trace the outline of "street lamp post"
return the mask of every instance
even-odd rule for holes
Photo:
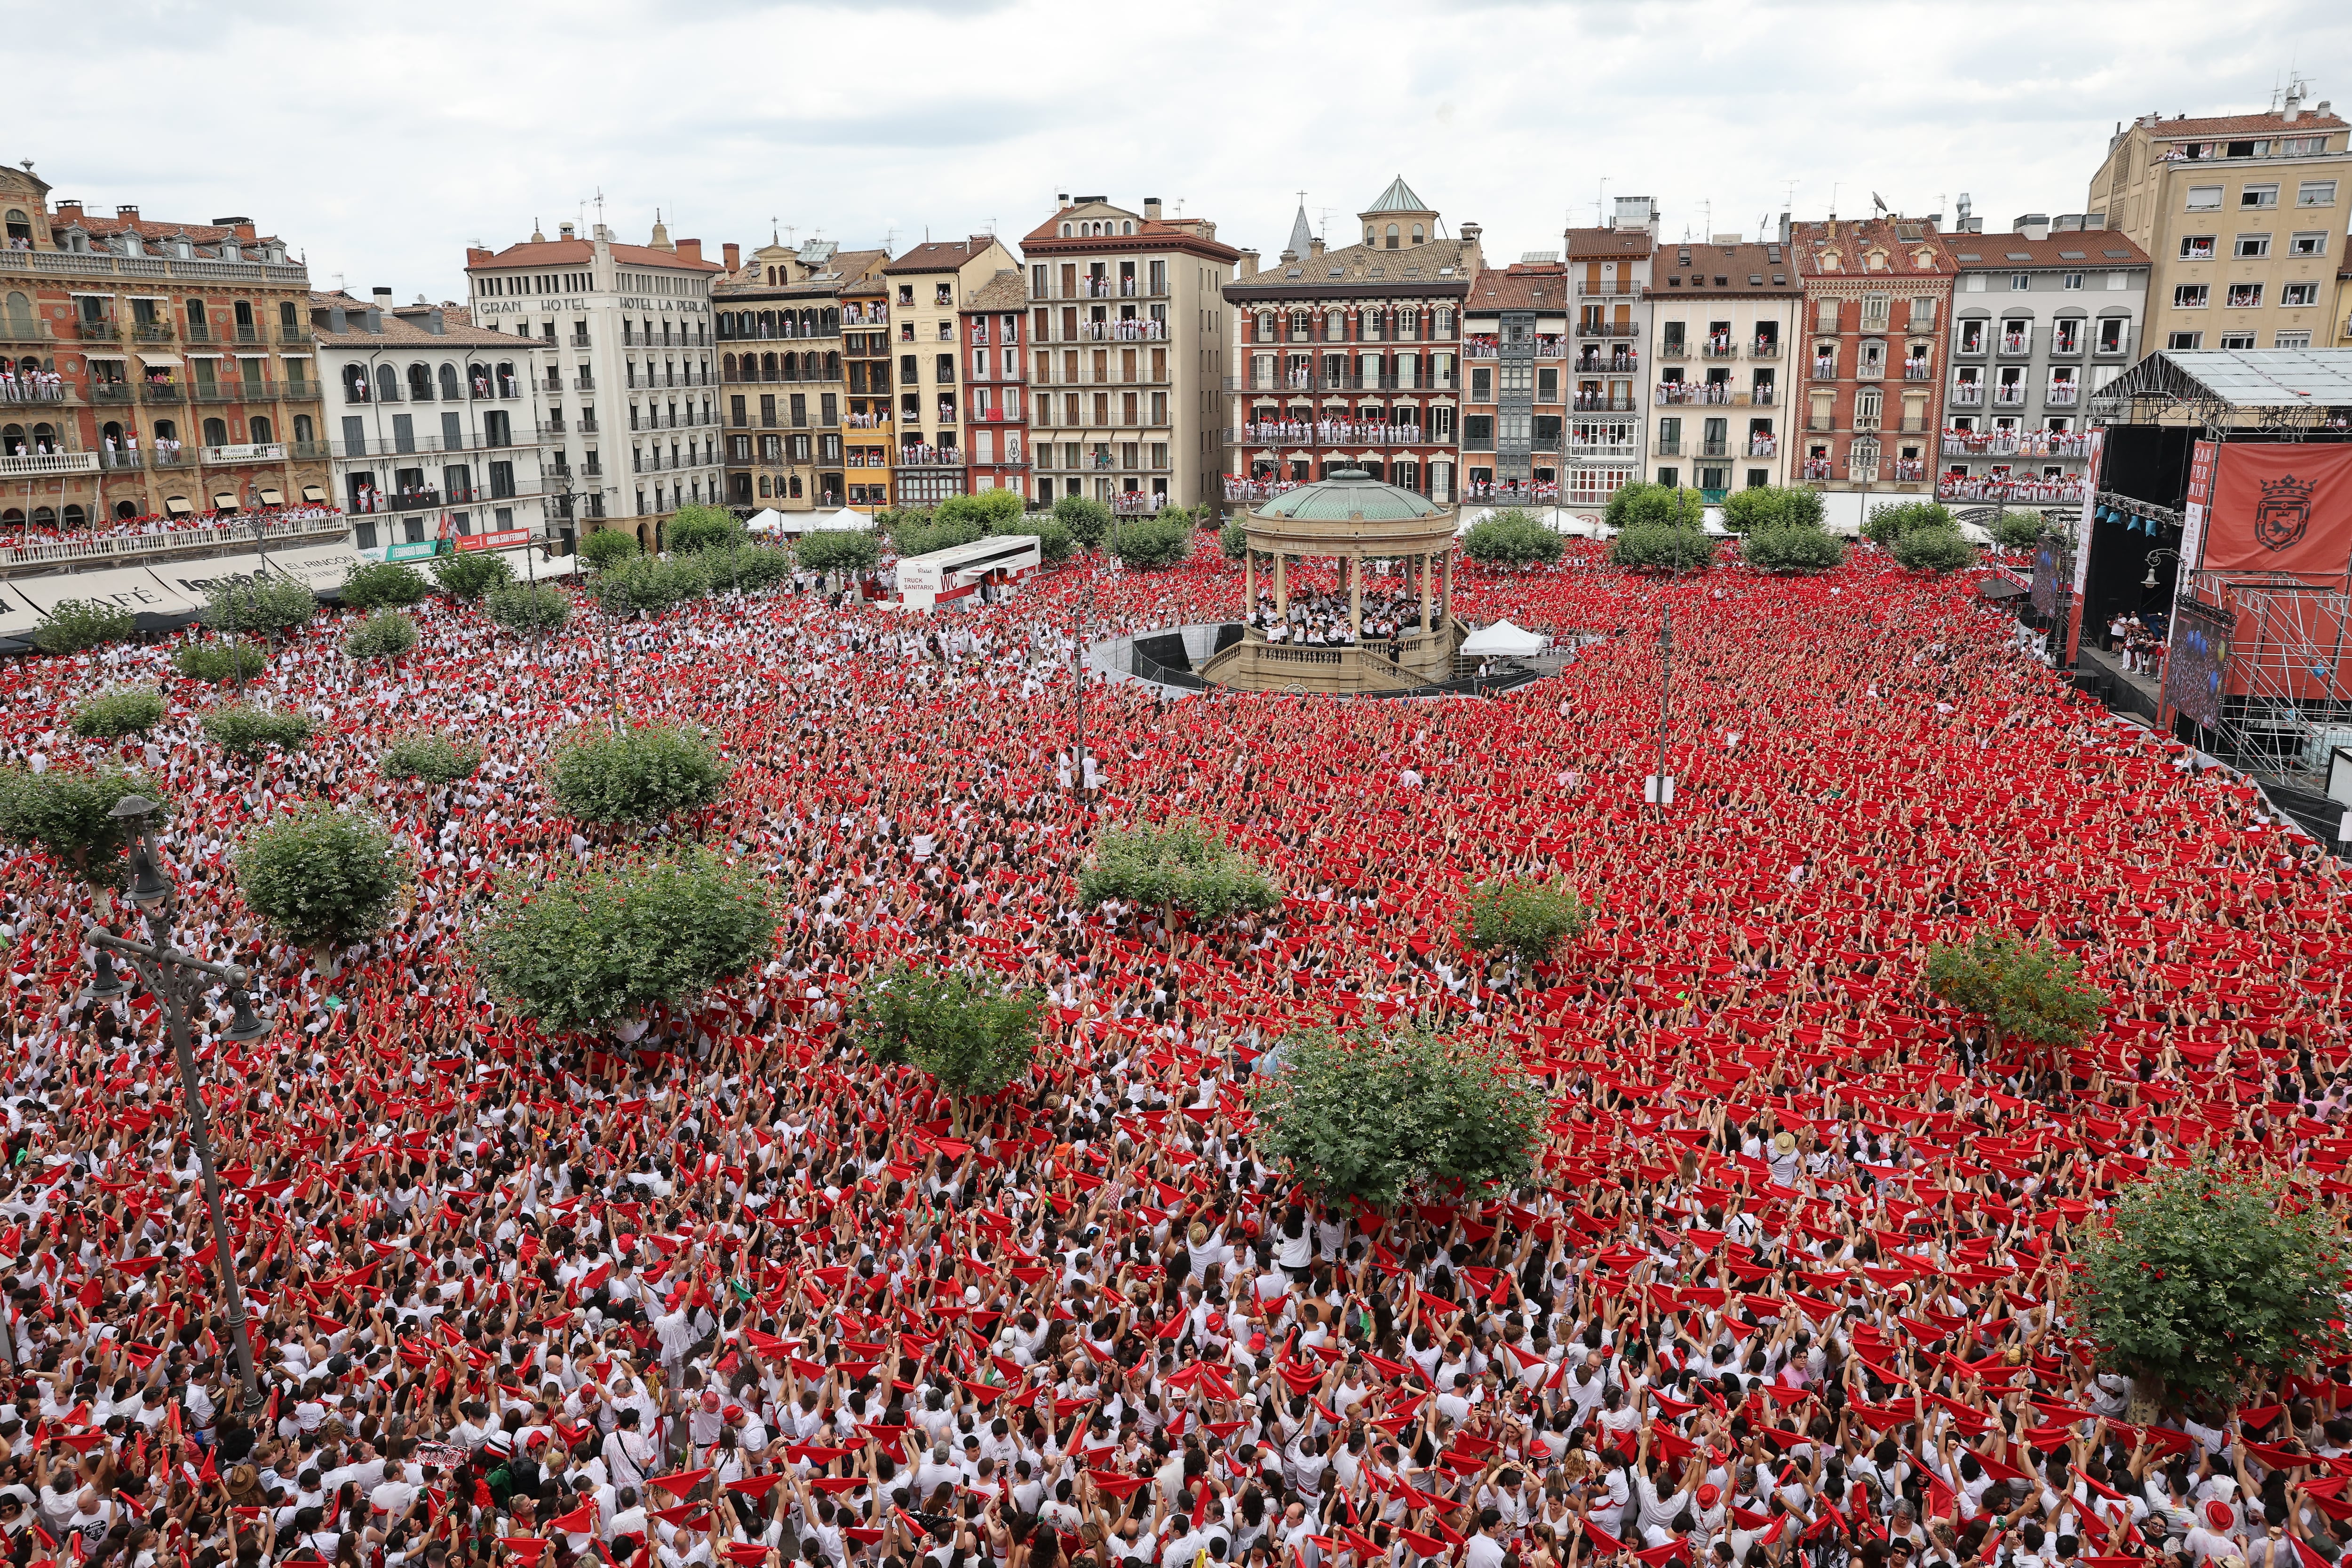
[[[150,941],[142,943],[91,925],[85,937],[98,951],[86,998],[108,1002],[131,989],[116,972],[111,955],[123,954],[163,1005],[187,1114],[190,1138],[198,1160],[236,1357],[247,1410],[257,1410],[262,1405],[233,1242],[226,1226],[187,1021],[188,1006],[202,994],[201,976],[225,982],[232,990],[234,1016],[223,1037],[240,1046],[264,1037],[271,1026],[254,1012],[247,973],[239,967],[209,963],[175,949],[171,942],[171,911],[176,889],[155,862],[148,844],[146,821],[157,807],[142,795],[125,795],[110,812],[131,831],[132,879],[127,897],[145,913]]]

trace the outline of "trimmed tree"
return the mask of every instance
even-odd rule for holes
[[[125,823],[110,816],[115,805],[131,794],[159,799],[152,786],[138,776],[112,768],[90,769],[68,765],[54,767],[37,774],[20,767],[0,768],[0,839],[43,850],[69,866],[92,887],[110,885],[117,879],[115,866],[130,839]]]
[[[1781,575],[1819,574],[1834,569],[1845,560],[1845,542],[1816,527],[1776,526],[1744,536],[1739,553],[1744,563],[1759,572]]]
[[[1520,566],[1558,562],[1565,546],[1560,535],[1518,508],[1500,510],[1472,526],[1462,542],[1465,552],[1481,563]]]
[[[610,528],[597,530],[581,538],[576,546],[576,554],[592,568],[601,571],[640,554],[641,549],[635,534],[625,530]]]
[[[789,577],[793,570],[793,559],[782,551],[768,544],[749,542],[748,538],[740,542],[706,547],[697,553],[697,565],[702,569],[713,592],[758,590],[772,586]]]
[[[312,732],[311,721],[301,713],[231,705],[208,711],[200,721],[206,735],[226,751],[248,762],[257,759],[273,747],[288,752],[302,751]]]
[[[559,870],[503,901],[470,945],[471,958],[487,981],[515,1009],[553,1030],[589,1029],[635,1016],[648,1007],[678,1004],[753,967],[772,952],[780,917],[764,881],[697,850],[670,857]]]
[[[2081,980],[2079,961],[2045,942],[2029,943],[2019,937],[1979,932],[1966,945],[1935,944],[1928,952],[1926,976],[1929,991],[1951,1007],[1983,1019],[1995,1044],[2007,1038],[2051,1047],[2072,1047],[2096,1025],[2109,999],[2107,993]]]
[[[267,577],[252,580],[235,580],[215,584],[204,619],[214,628],[275,638],[277,634],[306,626],[318,613],[318,599],[307,584],[290,578]]]
[[[1189,555],[1196,531],[1187,523],[1153,517],[1132,519],[1115,528],[1108,537],[1107,547],[1125,566],[1134,570],[1153,570],[1178,564]]]
[[[1057,567],[1068,561],[1076,547],[1076,542],[1066,527],[1056,520],[1048,516],[1025,524],[1024,531],[1033,533],[1038,540],[1041,564]]]
[[[1655,523],[1630,525],[1612,542],[1608,558],[1612,564],[1630,570],[1681,573],[1706,568],[1714,559],[1716,541],[1695,527]]]
[[[1018,490],[992,489],[973,494],[950,497],[940,502],[934,516],[940,521],[956,521],[977,524],[985,534],[1019,533],[1031,531],[1024,524],[1024,503]]]
[[[639,614],[656,615],[709,594],[711,576],[699,555],[683,555],[666,560],[650,556],[631,557],[592,576],[587,590],[605,613],[617,616]]]
[[[419,637],[413,618],[397,610],[384,609],[370,614],[347,632],[344,644],[347,655],[356,661],[365,662],[382,659],[393,659],[415,647]]]
[[[1962,537],[1956,527],[1925,526],[1907,530],[1895,538],[1890,550],[1898,564],[1910,571],[1940,575],[1975,564],[1978,553],[1976,548]]]
[[[550,584],[509,583],[490,590],[485,599],[485,611],[495,623],[511,631],[559,631],[567,622],[571,612],[569,598]]]
[[[1698,530],[1704,525],[1704,500],[1696,490],[1639,481],[1621,487],[1611,497],[1604,510],[1604,521],[1612,528],[1622,530],[1649,524]]]
[[[261,825],[246,837],[234,861],[240,893],[254,912],[289,941],[320,955],[383,930],[401,895],[414,879],[413,868],[381,823],[363,815],[313,803]]]
[[[422,602],[431,593],[431,584],[423,574],[402,562],[363,562],[347,569],[341,591],[342,603],[351,607],[364,610],[405,606]]]
[[[173,668],[185,678],[214,683],[224,683],[239,678],[251,679],[260,674],[267,665],[267,657],[262,649],[249,641],[237,643],[233,648],[225,641],[207,641],[186,644],[174,652]]]
[[[1163,928],[1172,942],[1174,911],[1181,910],[1206,921],[1218,921],[1246,910],[1261,911],[1279,906],[1280,894],[1270,878],[1198,818],[1184,818],[1159,826],[1145,825],[1107,830],[1097,837],[1091,858],[1079,873],[1079,896],[1090,910],[1110,900],[1160,910]]]
[[[805,535],[794,547],[794,556],[801,568],[830,576],[856,574],[870,570],[878,563],[879,552],[875,534],[865,531],[824,531]]]
[[[1810,487],[1782,487],[1760,486],[1732,491],[1721,505],[1723,523],[1727,531],[1738,534],[1752,534],[1789,528],[1818,530],[1823,526],[1824,510],[1820,493]]]
[[[723,507],[690,504],[677,508],[666,530],[665,542],[670,552],[684,554],[741,544],[749,536],[743,524]]]
[[[1991,530],[1997,543],[2003,550],[2020,550],[2029,548],[2037,543],[2046,530],[2045,520],[2041,513],[2026,510],[2005,510],[1996,520]]]
[[[59,601],[32,633],[32,643],[43,653],[68,655],[131,638],[135,633],[135,615],[121,606],[100,600],[69,600]]]
[[[975,542],[987,535],[981,523],[970,518],[940,518],[930,512],[909,511],[893,521],[887,532],[894,549],[900,556],[917,556]]]
[[[1930,500],[1885,503],[1871,509],[1861,531],[1865,539],[1883,547],[1892,547],[1904,534],[1925,528],[1950,528],[1954,521],[1948,508]]]
[[[415,779],[433,785],[446,784],[473,775],[486,754],[482,746],[457,742],[438,732],[420,732],[399,737],[389,745],[379,760],[380,770],[387,778]]]
[[[1351,1200],[1385,1211],[1415,1195],[1444,1197],[1528,1174],[1549,1108],[1549,1098],[1507,1046],[1411,1030],[1391,1035],[1366,1030],[1349,1035],[1315,1029],[1288,1036],[1277,1048],[1278,1067],[1259,1079],[1252,1095],[1258,1148],[1330,1203]]]
[[[547,786],[568,815],[587,823],[650,824],[713,804],[722,795],[730,773],[700,731],[672,726],[652,726],[614,732],[599,728],[576,731],[556,748],[547,765]]]
[[[1590,921],[1591,909],[1570,889],[1557,879],[1519,877],[1483,881],[1471,886],[1455,918],[1455,931],[1465,946],[1480,952],[1501,951],[1530,963],[1549,959],[1561,939],[1580,934]]]
[[[1248,552],[1247,529],[1244,522],[1238,518],[1227,521],[1219,529],[1218,541],[1221,554],[1226,561],[1239,563],[1244,559]]]
[[[71,722],[72,733],[83,739],[120,740],[125,736],[147,732],[162,722],[166,706],[158,693],[143,690],[118,690],[88,700],[77,709]]]
[[[2185,1168],[2163,1169],[2125,1188],[2112,1211],[2077,1254],[2084,1269],[2074,1294],[2080,1323],[2097,1347],[2101,1365],[2140,1380],[2142,1394],[2201,1396],[2231,1408],[2242,1394],[2352,1349],[2343,1303],[2345,1236],[2326,1209],[2273,1180],[2247,1176],[2203,1156]]]
[[[1069,530],[1072,537],[1083,547],[1090,550],[1098,547],[1109,534],[1115,520],[1110,508],[1104,502],[1088,497],[1066,495],[1056,500],[1053,508],[1053,516]]]
[[[1035,1052],[1045,998],[1038,991],[1003,988],[959,972],[919,969],[901,962],[870,976],[859,991],[850,1021],[859,1046],[879,1065],[913,1065],[959,1097],[994,1094],[1027,1073]]]
[[[430,570],[441,590],[462,601],[474,601],[515,579],[512,569],[502,554],[493,550],[477,550],[434,557]]]

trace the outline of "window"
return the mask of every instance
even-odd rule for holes
[[[2311,333],[2307,331],[2279,331],[2273,334],[2273,347],[2281,349],[2308,349],[2311,345]]]
[[[2187,210],[2193,212],[2220,210],[2222,205],[2223,187],[2218,184],[2190,186],[2187,193]]]
[[[2242,209],[2261,209],[2273,208],[2277,205],[2278,185],[2274,184],[2248,184],[2242,188],[2240,205]]]
[[[2301,257],[2326,255],[2326,234],[2323,231],[2296,233],[2291,237],[2289,255]]]
[[[2201,348],[2202,331],[2174,331],[2168,334],[2168,348],[2173,350],[2197,350]]]
[[[2062,276],[2062,290],[2081,290],[2084,285],[2084,274],[2079,271],[2066,273]]]
[[[2251,331],[2234,331],[2222,333],[2220,346],[2224,350],[2252,350],[2256,345],[2256,334]]]
[[[2010,276],[2010,291],[2029,291],[2031,288],[2031,274],[2023,272],[2012,272]]]
[[[2124,317],[2102,318],[2098,324],[2097,351],[2102,354],[2116,354],[2122,353],[2125,346],[2128,322]]]
[[[2300,308],[2315,306],[2318,303],[2317,293],[2319,285],[2315,282],[2296,282],[2283,285],[2280,302],[2283,308]]]
[[[2176,284],[2173,299],[2174,309],[2202,309],[2208,306],[2210,289],[2206,284]]]
[[[2215,254],[2216,237],[2210,235],[2183,236],[2180,242],[2179,258],[2189,260],[2212,260]]]
[[[2267,233],[2258,234],[2242,234],[2236,237],[2232,255],[2238,258],[2263,258],[2270,255],[2271,236]]]
[[[2301,182],[2298,186],[2297,205],[2303,207],[2332,206],[2335,202],[2336,182],[2331,180]]]
[[[2230,285],[2226,303],[2228,309],[2258,309],[2263,305],[2263,287],[2261,283]]]

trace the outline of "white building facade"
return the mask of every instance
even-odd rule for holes
[[[540,234],[499,252],[469,247],[467,265],[473,322],[528,345],[546,422],[556,527],[583,532],[613,526],[631,528],[647,550],[661,548],[667,518],[683,504],[725,504],[710,285],[724,268],[702,258],[698,239],[671,240],[657,221],[648,246],[620,245],[601,223],[583,239],[566,223],[553,241]]]

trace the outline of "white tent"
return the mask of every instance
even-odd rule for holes
[[[1548,640],[1541,635],[1519,628],[1507,619],[1473,632],[1461,646],[1460,654],[1471,657],[1496,656],[1523,657],[1540,654]]]
[[[749,531],[759,533],[784,531],[789,528],[782,514],[771,508],[762,510],[748,520],[746,525]]]
[[[1970,522],[1960,522],[1957,526],[1961,536],[1971,543],[1982,546],[1990,546],[1995,543],[1994,536],[1980,525]]]
[[[875,526],[873,516],[847,508],[832,512],[812,515],[805,525],[805,531],[871,531]]]

